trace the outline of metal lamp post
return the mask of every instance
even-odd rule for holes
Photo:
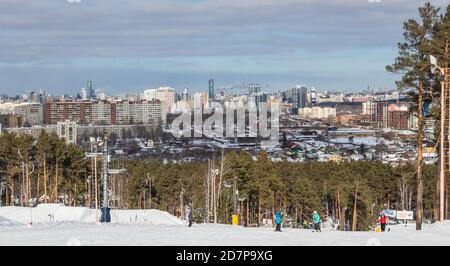
[[[94,162],[94,180],[95,200],[96,219],[96,223],[99,223],[98,204],[98,185],[97,164],[97,156],[101,156],[103,154],[97,152],[98,147],[102,147],[103,143],[100,138],[94,139],[96,138],[91,137],[90,139],[91,147],[91,152],[86,157],[93,158]],[[95,147],[95,152],[94,150]]]
[[[104,223],[109,223],[111,219],[110,216],[109,199],[108,190],[109,168],[108,163],[109,159],[108,150],[108,139],[106,134],[104,135],[103,152],[103,194],[102,211],[101,222]]]

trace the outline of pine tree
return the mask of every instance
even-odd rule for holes
[[[431,42],[435,27],[437,23],[439,9],[436,8],[427,2],[424,6],[419,8],[420,21],[410,19],[404,23],[403,27],[404,31],[404,42],[398,44],[399,51],[399,55],[395,60],[394,64],[387,66],[386,69],[391,72],[402,74],[402,79],[396,83],[399,89],[412,89],[417,99],[418,128],[417,141],[418,149],[417,172],[417,189],[416,212],[416,229],[421,230],[423,215],[423,157],[422,153],[423,145],[423,130],[424,126],[423,111],[424,96],[426,88],[430,88],[431,81],[429,80],[430,74],[429,54],[432,50],[432,44]]]

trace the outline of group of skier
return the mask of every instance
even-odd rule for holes
[[[314,211],[312,216],[312,220],[314,225],[314,229],[316,232],[320,232],[321,230],[321,220],[320,216],[317,211]],[[280,211],[276,211],[275,216],[275,221],[276,227],[275,231],[280,232],[281,232],[282,214]],[[191,227],[194,221],[193,213],[192,210],[189,210],[187,217],[188,222],[188,226]]]
[[[318,212],[314,210],[312,217],[313,224],[313,228],[315,232],[321,232],[321,218]],[[385,232],[387,224],[388,224],[388,217],[383,213],[381,213],[378,219],[378,222],[380,225],[381,232]],[[276,232],[281,232],[282,214],[280,211],[276,211],[275,216]],[[187,215],[189,226],[190,227],[191,227],[194,221],[194,219],[192,211],[189,211],[188,215]],[[306,224],[306,220],[304,223]]]
[[[317,211],[314,211],[312,216],[313,226],[314,231],[319,232],[321,232],[321,218]],[[383,213],[381,213],[379,217],[377,222],[379,223],[381,232],[385,232],[388,224],[388,217]],[[275,231],[280,231],[281,233],[281,212],[277,211],[275,215],[275,219],[276,227]],[[305,221],[303,226],[307,226],[307,222]],[[344,230],[349,232],[349,229]],[[390,231],[389,228],[388,231]]]
[[[317,211],[314,211],[312,217],[314,231],[319,232],[321,232],[321,218]],[[275,214],[275,221],[276,227],[275,231],[280,232],[281,232],[281,225],[282,221],[281,216],[281,212],[279,211],[278,210]]]

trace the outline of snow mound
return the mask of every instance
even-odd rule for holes
[[[61,204],[39,204],[36,208],[32,209],[32,216],[33,220],[39,223],[46,222],[90,222],[85,220],[86,217],[90,216],[90,212],[96,212],[84,207],[68,207]],[[95,220],[91,221],[95,223]]]
[[[180,219],[166,212],[158,210],[153,209],[149,210],[111,210],[111,218],[112,222],[123,224],[140,224],[163,225],[183,225],[183,221]]]
[[[96,210],[83,207],[69,207],[62,204],[41,204],[34,208],[18,207],[0,207],[0,226],[4,224],[28,224],[31,222],[34,224],[40,224],[68,222],[83,223],[96,223]],[[168,213],[160,210],[150,209],[152,210],[111,210],[111,223],[118,224],[137,224],[160,225],[183,225],[183,221]],[[101,216],[100,209],[98,216]]]
[[[16,207],[0,207],[0,217],[13,222],[24,224],[29,223],[30,219],[30,212],[28,208]]]
[[[0,216],[0,226],[11,226],[20,225],[20,223],[13,221],[10,220],[6,218]]]

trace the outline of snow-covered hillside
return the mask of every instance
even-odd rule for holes
[[[307,230],[284,228],[282,232],[274,232],[272,228],[252,228],[236,227],[229,225],[195,224],[190,228],[177,218],[165,212],[154,210],[112,210],[112,224],[95,224],[95,211],[84,208],[76,208],[47,204],[31,209],[33,220],[33,225],[29,226],[30,208],[8,207],[0,208],[0,245],[180,245],[184,246],[195,245],[211,246],[218,245],[258,246],[271,245],[383,245],[391,246],[404,245],[450,245],[450,222],[425,224],[422,231],[416,232],[414,224],[390,226],[390,232],[381,233],[369,232],[342,232],[325,229],[320,233]],[[54,214],[55,222],[50,222],[49,214]]]

